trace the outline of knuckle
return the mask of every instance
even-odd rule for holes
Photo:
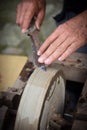
[[[51,44],[49,48],[49,51],[51,51],[55,49],[55,45],[53,44]]]
[[[53,42],[51,45],[50,43],[50,50],[52,50],[55,45],[54,44]]]
[[[29,25],[28,22],[22,22],[24,23],[20,23],[22,24],[22,28],[28,28]]]
[[[59,54],[63,52],[63,50],[65,47],[63,49],[63,46],[59,47],[58,47],[56,51],[57,55],[59,52]]]
[[[50,53],[50,52],[51,51],[47,50],[44,55],[47,57]]]
[[[70,35],[71,31],[72,32],[70,27],[68,26],[67,22],[64,23],[59,26],[59,28],[60,30],[66,34],[64,35]]]
[[[56,53],[51,56],[52,60],[58,59],[57,58],[57,54]]]
[[[65,30],[67,28],[66,23],[64,23],[58,26],[60,27],[57,27],[61,30]]]
[[[74,48],[70,47],[68,50],[66,55],[70,55],[74,50]]]
[[[58,26],[58,29],[62,29],[62,24]]]
[[[29,17],[26,13],[25,18],[25,23],[28,23]]]

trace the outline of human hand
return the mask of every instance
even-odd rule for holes
[[[27,32],[26,31],[29,27],[31,21],[34,16],[35,18],[35,24],[38,30],[39,28],[40,30],[40,24],[41,26],[45,13],[45,0],[20,0],[22,1],[18,4],[17,9],[17,15],[16,22],[21,28],[23,33]]]
[[[65,59],[80,47],[84,45],[87,41],[87,11],[84,11],[84,12],[75,17],[64,23],[59,26],[47,39],[40,48],[37,54],[40,56],[38,60],[41,63],[50,64],[57,59],[60,61],[63,61]]]

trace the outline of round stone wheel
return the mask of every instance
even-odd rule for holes
[[[32,74],[28,81],[23,93],[23,95],[22,95],[18,110],[15,125],[15,130],[48,130],[49,128],[49,122],[52,117],[52,116],[54,113],[58,113],[62,114],[64,106],[65,94],[65,80],[64,82],[63,76],[60,70],[56,69],[52,67],[48,67],[46,71],[41,70],[37,68]]]

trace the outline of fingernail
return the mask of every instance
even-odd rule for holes
[[[43,61],[44,63],[43,58],[40,58],[39,57],[38,62],[43,63]]]
[[[50,64],[50,59],[47,59],[43,62],[45,62],[45,64]]]
[[[61,56],[60,58],[58,58],[59,61],[63,61],[62,60]]]
[[[41,55],[41,52],[39,51],[38,50],[37,55]]]
[[[36,26],[39,31],[40,29],[40,28],[38,24],[37,23],[36,21]]]
[[[37,24],[37,29],[40,30],[40,28]]]
[[[24,29],[22,29],[22,33],[26,33],[26,30]]]

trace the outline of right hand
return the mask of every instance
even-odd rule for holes
[[[40,56],[38,60],[40,63],[44,63],[48,65],[51,64],[57,59],[60,61],[63,61],[64,60],[79,48],[87,43],[87,10],[84,11],[76,16],[69,20],[57,27],[57,28],[45,41],[40,48],[37,54]]]
[[[22,33],[25,33],[26,31],[29,27],[31,21],[34,16],[35,18],[35,24],[38,30],[40,29],[40,24],[41,26],[45,13],[45,0],[20,0],[22,1],[18,4],[17,9],[17,14],[16,23],[21,27]]]

